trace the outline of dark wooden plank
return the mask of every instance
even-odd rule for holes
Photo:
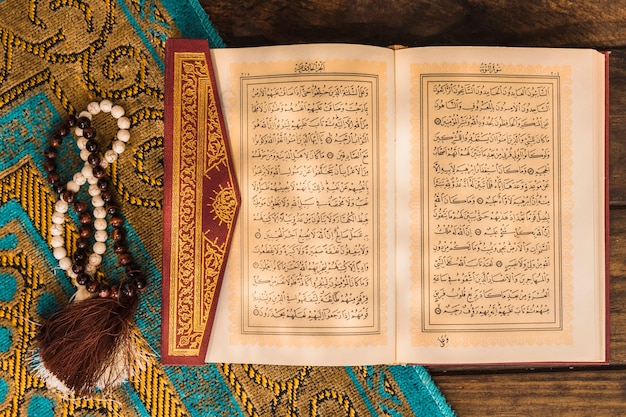
[[[620,209],[618,210],[612,210],[610,218],[611,223],[610,228],[610,238],[609,242],[610,248],[610,325],[611,329],[610,344],[610,355],[611,363],[616,364],[622,364],[626,365],[626,209]]]
[[[609,90],[610,122],[610,176],[610,197],[615,206],[626,208],[626,94],[623,93],[626,91],[626,51],[618,50],[612,52],[609,59],[610,67],[610,86]]]
[[[434,382],[460,417],[509,416],[621,416],[626,415],[626,369],[608,368],[604,370],[596,370],[541,372],[446,375],[433,375]]]
[[[380,45],[404,44],[409,46],[440,44],[482,44],[548,46],[580,46],[604,48],[623,46],[626,41],[626,2],[607,0],[573,2],[564,0],[509,2],[490,0],[399,0],[392,1],[354,0],[271,0],[199,0],[228,46],[255,46],[269,44],[315,42],[353,42]]]

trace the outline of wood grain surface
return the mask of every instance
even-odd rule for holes
[[[433,379],[459,416],[626,416],[626,47],[626,1],[527,0],[523,1],[485,0],[388,1],[356,0],[307,1],[303,0],[199,0],[228,47],[321,42],[361,43],[384,46],[400,44],[410,46],[433,45],[484,45],[562,47],[584,47],[611,51],[610,66],[610,134],[609,157],[610,187],[610,364],[605,366],[539,369],[493,369],[484,367],[464,369],[430,368]]]

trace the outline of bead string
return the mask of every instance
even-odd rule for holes
[[[49,146],[44,153],[46,157],[44,168],[48,173],[48,181],[59,197],[54,206],[50,239],[54,257],[59,261],[59,265],[77,285],[83,286],[91,293],[103,298],[111,297],[119,300],[120,292],[129,299],[146,289],[147,282],[143,274],[134,263],[126,245],[122,217],[113,200],[113,195],[109,189],[109,181],[106,177],[106,168],[124,152],[126,143],[130,138],[130,120],[124,116],[124,108],[105,99],[100,102],[92,102],[77,117],[69,116],[48,141]],[[118,263],[124,267],[128,280],[113,286],[95,282],[94,276],[106,250],[107,232],[107,215],[112,229],[113,250],[118,256]],[[73,127],[76,140],[84,166],[65,184],[61,181],[56,162],[63,139],[69,135]],[[117,120],[118,130],[109,150],[101,154],[96,139],[96,131],[91,124],[92,116],[101,112],[109,113]],[[70,204],[77,213],[80,224],[79,237],[76,242],[77,249],[73,255],[73,260],[68,256],[63,235],[63,226]],[[88,191],[94,211],[89,213],[87,203],[76,196],[83,184],[89,184]],[[92,252],[88,254],[89,238],[93,235],[95,242],[92,248]]]

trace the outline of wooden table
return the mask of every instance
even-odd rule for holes
[[[495,369],[485,368],[458,370],[439,368],[430,368],[433,379],[459,416],[563,416],[626,416],[626,93],[626,0],[574,1],[568,0],[507,1],[493,0],[409,0],[393,1],[357,0],[310,1],[300,0],[200,0],[203,7],[228,46],[252,46],[295,43],[334,42],[362,43],[385,46],[399,44],[410,46],[433,45],[482,45],[572,47],[587,47],[611,51],[610,90],[610,309],[610,365],[598,367],[535,369]]]

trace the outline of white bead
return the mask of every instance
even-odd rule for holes
[[[81,149],[83,150],[80,150],[80,157],[83,161],[87,161],[90,154],[90,152],[85,149]]]
[[[107,150],[104,155],[104,160],[105,160],[110,163],[112,163],[116,161],[118,157],[118,153],[112,150]]]
[[[60,235],[58,236],[52,236],[50,242],[51,246],[54,248],[64,247],[65,241],[65,240],[62,235],[61,237]]]
[[[88,111],[85,110],[80,112],[77,118],[84,117],[89,118],[87,119],[92,120],[92,114]]]
[[[67,256],[67,251],[64,247],[60,246],[62,247],[55,247],[53,250],[53,256],[56,258],[54,259],[60,260]]]
[[[129,131],[124,129],[119,129],[116,135],[117,139],[121,140],[123,142],[128,142],[130,138],[130,133]]]
[[[104,206],[104,201],[100,195],[92,197],[92,203],[93,207],[100,207]]]
[[[107,161],[103,158],[103,160],[102,158],[99,165],[104,169],[107,169],[109,165],[109,162]]]
[[[86,148],[86,144],[88,141],[87,139],[81,136],[76,141],[77,146],[80,150],[84,150]]]
[[[107,222],[106,219],[100,218],[98,218],[94,220],[94,229],[97,230],[106,230],[107,226]]]
[[[95,207],[93,211],[93,216],[96,218],[105,218],[107,214],[106,209],[103,207]]]
[[[113,104],[110,100],[106,99],[105,99],[100,102],[100,109],[104,112],[110,112],[113,106]]]
[[[96,231],[94,234],[94,238],[96,242],[102,242],[106,243],[106,241],[108,237],[106,230],[96,230]]]
[[[59,260],[59,264],[60,268],[66,271],[70,270],[72,266],[72,262],[70,258],[66,256]]]
[[[65,220],[65,216],[63,213],[57,212],[55,211],[52,215],[52,223],[61,225],[62,224],[63,224]]]
[[[87,106],[87,111],[89,111],[92,115],[96,115],[97,114],[101,111],[100,106],[101,105],[97,102],[90,102]]]
[[[125,113],[124,108],[119,105],[116,105],[111,108],[111,116],[117,119],[121,118],[120,117],[124,116]]]
[[[82,129],[78,127],[76,127],[74,131],[74,134],[79,137],[83,137],[83,129]]]
[[[50,230],[51,237],[52,236],[59,236],[63,235],[64,229],[63,231],[63,226],[60,224],[52,224]]]
[[[97,254],[102,254],[106,251],[106,247],[105,243],[101,242],[96,242],[93,246],[93,252]]]
[[[51,238],[50,242],[51,246],[55,248],[64,245],[64,241],[63,234],[52,234],[51,232]],[[62,225],[58,225],[56,226],[60,226]]]
[[[98,178],[91,176],[93,177],[88,178],[87,181],[90,185],[97,184],[98,180]]]
[[[87,179],[92,178],[93,176],[93,169],[90,164],[85,164],[81,170],[81,174]]]
[[[118,119],[117,124],[119,129],[129,129],[131,125],[130,120],[128,117],[123,116]]]
[[[97,266],[89,263],[88,262],[85,266],[85,271],[88,275],[93,276],[95,273],[97,269]]]
[[[78,185],[75,181],[71,180],[66,184],[66,189],[75,193],[77,193],[80,189],[80,185]]]
[[[117,140],[112,143],[112,150],[119,154],[123,153],[125,149],[125,143],[119,140]]]
[[[100,265],[102,261],[102,257],[100,254],[96,253],[92,253],[89,257],[88,262],[90,264],[96,266]]]
[[[97,184],[91,184],[88,189],[88,192],[91,197],[96,196],[101,194],[101,191]]]
[[[78,275],[79,274],[75,273],[71,268],[66,271],[68,276],[73,279],[76,279]]]
[[[55,211],[61,213],[66,213],[68,210],[69,206],[67,202],[61,199],[59,199],[55,204]]]
[[[82,172],[76,172],[73,177],[73,181],[80,186],[84,184],[86,181],[86,179]]]

